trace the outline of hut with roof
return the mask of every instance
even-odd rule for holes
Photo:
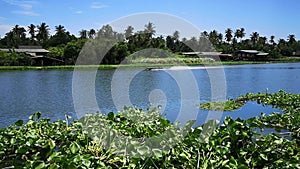
[[[260,61],[267,60],[269,56],[269,53],[267,53],[255,50],[238,50],[240,51],[236,52],[235,60],[239,60],[252,61]]]
[[[60,65],[64,64],[64,61],[56,58],[50,57],[49,57],[46,55],[50,52],[48,50],[44,49],[40,46],[19,46],[19,48],[15,49],[0,49],[1,50],[6,52],[10,52],[23,53],[31,57],[32,61],[31,60],[31,65],[38,66],[47,66],[56,65]]]

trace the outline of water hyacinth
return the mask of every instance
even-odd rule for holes
[[[96,113],[87,115],[81,119],[68,123],[68,119],[50,122],[50,119],[41,118],[41,113],[36,113],[31,116],[28,122],[24,124],[20,119],[14,125],[0,129],[0,168],[6,168],[114,168],[300,168],[300,150],[299,143],[300,135],[299,124],[300,118],[299,111],[300,95],[281,91],[271,94],[263,94],[257,99],[260,103],[269,104],[282,109],[284,113],[280,114],[276,113],[269,115],[264,115],[246,120],[226,118],[223,123],[208,136],[203,134],[207,127],[218,124],[210,120],[210,125],[202,125],[192,128],[193,120],[181,129],[178,124],[172,123],[163,117],[154,109],[144,110],[127,106],[122,112],[105,114]],[[279,134],[257,134],[254,129],[266,127],[281,130],[288,130],[290,134],[289,139]],[[252,97],[249,93],[246,97]]]

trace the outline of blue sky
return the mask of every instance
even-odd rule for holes
[[[214,29],[224,34],[225,28],[230,28],[234,30],[242,27],[246,29],[246,38],[254,31],[259,32],[261,36],[269,37],[273,35],[277,38],[282,38],[287,39],[288,34],[294,34],[296,39],[300,39],[300,0],[253,0],[249,1],[233,0],[153,0],[87,0],[83,1],[75,0],[53,0],[49,1],[29,0],[0,0],[1,11],[0,12],[0,36],[2,37],[16,24],[26,27],[32,23],[38,25],[43,22],[50,26],[51,31],[54,31],[55,26],[62,25],[69,31],[77,36],[80,29],[89,29],[93,28],[97,30],[103,25],[122,17],[137,13],[150,12],[160,12],[177,16],[183,18],[196,26],[202,31],[210,31]],[[145,20],[145,24],[150,21]]]

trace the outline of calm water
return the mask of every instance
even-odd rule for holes
[[[243,65],[237,66],[224,66],[223,69],[214,67],[206,69],[199,67],[194,67],[189,70],[176,69],[168,70],[146,71],[135,69],[118,70],[118,78],[114,80],[115,70],[101,70],[97,72],[94,89],[96,100],[101,112],[106,113],[112,111],[116,112],[118,107],[122,106],[122,99],[127,98],[131,101],[132,105],[144,108],[151,106],[162,105],[162,114],[172,121],[176,120],[182,107],[187,104],[195,105],[212,99],[211,89],[212,84],[211,79],[217,82],[222,78],[217,75],[211,76],[209,72],[219,71],[224,72],[225,76],[226,85],[220,85],[216,88],[222,92],[223,88],[226,92],[225,98],[235,98],[242,94],[249,92],[265,92],[268,88],[268,92],[275,92],[282,89],[288,92],[300,93],[300,64],[296,63],[290,64]],[[69,114],[76,118],[77,115],[74,109],[72,90],[72,83],[73,71],[67,70],[51,70],[47,71],[0,71],[0,127],[4,127],[9,125],[20,119],[27,120],[28,116],[37,111],[42,112],[43,117],[49,117],[54,120],[59,119],[64,119],[64,114]],[[238,117],[245,119],[258,115],[262,112],[270,113],[274,111],[279,111],[268,106],[264,107],[253,102],[250,102],[242,108],[234,112],[223,112],[222,119],[226,116]],[[209,111],[199,110],[194,106],[190,106],[192,111],[197,110],[197,123],[200,124],[204,122]],[[96,111],[97,107],[84,107],[81,111]],[[196,85],[198,94],[199,100],[189,96],[195,94],[194,86]],[[86,82],[83,76],[80,86],[84,87]],[[82,93],[82,98],[86,99],[88,93]],[[123,86],[128,86],[128,90],[124,90]],[[86,70],[80,73],[90,73]],[[192,76],[193,81],[187,76]],[[189,94],[186,91],[194,92]],[[214,99],[219,99],[216,95]]]

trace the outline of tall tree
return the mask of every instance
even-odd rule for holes
[[[257,32],[253,32],[250,36],[251,41],[254,46],[258,41],[259,37],[259,33]]]
[[[291,44],[295,42],[296,42],[295,35],[291,34],[288,36],[288,43]]]
[[[275,37],[276,36],[272,35],[270,37],[269,43],[274,46],[275,42]]]
[[[60,25],[56,26],[55,27],[56,34],[64,34],[66,32],[66,28],[65,30],[64,26]]]
[[[88,36],[88,31],[84,29],[80,30],[82,31],[79,31],[80,38],[82,39],[86,39]]]
[[[90,39],[94,39],[96,34],[96,31],[94,29],[90,29],[88,32],[88,36]]]
[[[239,28],[241,29],[237,29],[234,34],[234,38],[235,37],[240,40],[240,43],[242,39],[245,35],[245,31],[244,33],[245,29],[243,28]]]
[[[239,37],[241,41],[245,36],[246,35],[245,30],[244,28],[240,28],[240,36]]]
[[[38,30],[37,39],[40,43],[45,44],[45,43],[49,38],[49,32],[50,30],[48,25],[45,24],[47,23],[41,23],[38,27],[37,25]]]
[[[179,33],[180,35],[179,31],[176,30],[173,34],[173,36],[172,36],[175,41],[179,40]]]
[[[17,47],[22,43],[24,43],[26,38],[26,32],[25,28],[21,27],[18,26],[20,25],[15,25],[15,26],[12,30],[14,42],[15,42],[14,46]]]
[[[36,27],[34,24],[30,24],[28,27],[28,32],[30,35],[30,40],[32,44],[35,44],[35,37],[36,39],[35,35],[36,29],[35,31]]]
[[[228,28],[227,28],[225,32],[225,39],[229,44],[232,40],[232,36],[233,37],[232,33],[232,29]]]
[[[218,39],[218,32],[215,30],[214,30],[210,32],[209,35],[209,39],[211,43],[215,46],[215,45],[219,44]]]
[[[134,28],[132,26],[128,26],[125,31],[125,37],[126,39],[130,39],[132,37]]]
[[[156,31],[155,32],[155,27],[153,23],[149,22],[149,23],[145,25],[145,27],[144,31],[147,36],[148,34],[148,36],[150,39],[154,36]]]

